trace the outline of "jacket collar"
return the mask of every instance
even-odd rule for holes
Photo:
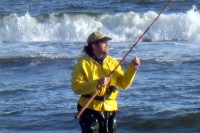
[[[102,65],[104,60],[107,56],[107,54],[105,54],[102,58],[98,59],[93,53],[90,55],[88,55],[92,58],[101,65]]]

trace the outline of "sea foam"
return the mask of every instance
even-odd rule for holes
[[[24,15],[12,14],[5,16],[0,17],[0,42],[41,42],[46,41],[57,42],[61,41],[62,42],[81,42],[85,41],[88,35],[92,32],[97,30],[101,30],[109,36],[112,37],[112,41],[116,42],[125,41],[136,41],[139,37],[146,29],[157,16],[159,14],[153,11],[149,11],[143,13],[131,12],[111,14],[87,13],[61,13],[41,14],[37,16],[31,16],[28,12]],[[180,41],[200,41],[200,15],[199,11],[197,11],[195,6],[191,9],[184,13],[163,13],[160,17],[150,29],[144,37],[142,41],[169,41],[173,40]]]

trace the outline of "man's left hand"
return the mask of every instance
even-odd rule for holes
[[[133,68],[137,70],[139,67],[141,62],[140,61],[139,57],[135,57],[132,61],[131,63],[132,63]]]

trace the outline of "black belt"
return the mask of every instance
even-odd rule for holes
[[[103,101],[107,99],[109,99],[109,97],[111,94],[111,93],[115,92],[117,88],[114,86],[110,86],[107,90],[106,94],[103,96],[97,96],[93,99]],[[82,95],[82,97],[89,98],[93,97],[91,96],[93,95]]]
[[[109,99],[104,96],[97,96],[93,99],[103,101],[107,99]],[[86,98],[90,98],[89,99],[93,96],[91,95],[82,95],[82,97]]]

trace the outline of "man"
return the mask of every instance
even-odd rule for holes
[[[94,32],[89,35],[87,41],[88,45],[84,47],[84,52],[87,54],[79,60],[72,73],[72,78],[71,83],[73,91],[77,94],[81,96],[78,102],[78,111],[80,111],[82,107],[86,104],[91,97],[97,90],[99,91],[96,97],[83,113],[80,118],[79,122],[83,133],[116,133],[116,121],[115,116],[118,109],[116,99],[118,95],[118,88],[122,88],[125,89],[129,88],[133,81],[136,74],[137,70],[140,65],[140,59],[137,57],[133,59],[126,69],[125,74],[122,70],[121,66],[118,67],[110,77],[106,77],[116,68],[119,62],[108,55],[108,48],[109,44],[108,41],[112,39],[100,32]]]

